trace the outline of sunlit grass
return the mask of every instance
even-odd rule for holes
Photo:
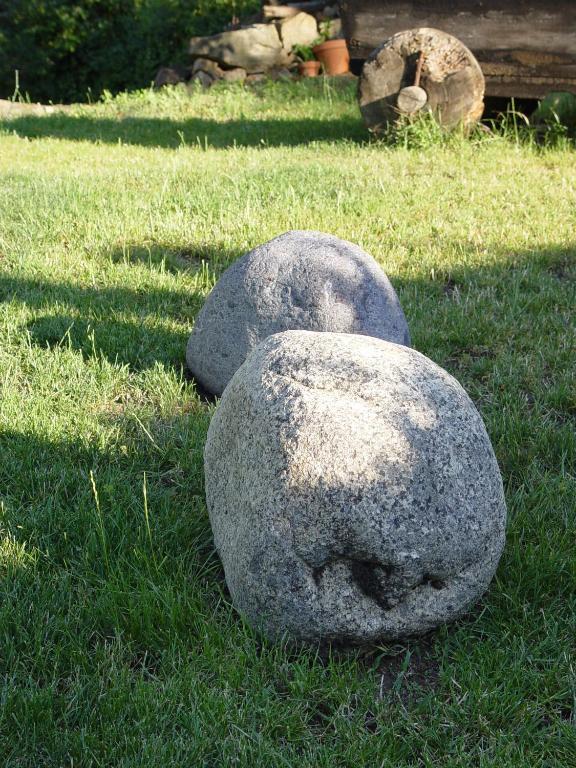
[[[433,126],[410,127],[394,144],[370,140],[359,119],[353,86],[321,81],[301,87],[291,84],[126,96],[43,118],[21,118],[4,123],[0,132],[0,655],[3,683],[0,711],[0,751],[3,766],[195,765],[290,766],[571,766],[576,760],[574,641],[576,635],[575,448],[576,163],[569,143],[543,148],[510,130],[484,135],[437,136]],[[247,249],[293,227],[324,230],[356,242],[373,254],[391,277],[408,317],[414,345],[460,379],[482,411],[502,469],[510,514],[507,546],[494,585],[472,615],[422,641],[321,657],[314,649],[298,651],[262,644],[234,613],[212,545],[203,494],[202,450],[212,407],[200,398],[184,369],[186,340],[203,300],[224,268]]]

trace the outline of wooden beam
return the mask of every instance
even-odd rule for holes
[[[322,10],[325,6],[330,4],[329,0],[306,0],[308,1],[294,2],[290,2],[285,4],[288,6],[305,12],[312,13],[316,11]]]
[[[341,0],[340,7],[344,33],[347,40],[352,60],[364,60],[387,39],[398,32],[419,27],[430,27],[446,31],[461,40],[476,56],[486,76],[487,84],[487,95],[527,96],[540,98],[551,90],[565,90],[576,91],[576,2],[572,0],[443,0],[386,0]]]
[[[271,19],[278,19],[287,18],[302,12],[312,13],[316,11],[321,10],[326,6],[328,0],[320,2],[313,0],[310,2],[297,2],[284,5],[272,5],[268,4],[264,5],[262,9],[264,18]]]
[[[277,19],[288,18],[302,12],[297,9],[289,6],[277,6],[263,5],[263,16],[267,19]]]

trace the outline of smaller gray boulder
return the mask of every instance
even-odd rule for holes
[[[199,70],[193,74],[189,81],[189,86],[194,86],[199,83],[204,89],[211,87],[215,81],[214,77],[208,73],[202,70]]]
[[[387,277],[374,259],[355,245],[331,235],[312,231],[290,231],[250,251],[226,270],[212,291],[198,316],[187,346],[186,358],[188,366],[198,382],[210,393],[220,395],[234,374],[255,346],[272,334],[288,330],[304,330],[361,334],[375,337],[405,345],[410,345],[408,326],[397,296]]]

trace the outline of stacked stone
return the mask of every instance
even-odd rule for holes
[[[207,88],[219,80],[234,82],[251,82],[261,79],[266,75],[277,78],[291,76],[290,68],[295,62],[293,51],[294,45],[308,45],[317,40],[319,35],[318,25],[315,17],[304,11],[269,23],[258,23],[227,31],[208,37],[197,37],[190,40],[188,51],[192,59],[192,66],[185,70],[164,67],[157,73],[154,84],[156,88],[181,82],[198,83]]]
[[[212,393],[222,395],[210,426],[205,451],[206,498],[215,541],[235,607],[259,630],[272,639],[287,637],[297,641],[367,643],[424,633],[463,614],[485,592],[495,572],[504,545],[506,509],[499,469],[483,421],[467,394],[452,376],[410,346],[407,324],[395,292],[376,262],[354,244],[318,232],[290,232],[248,253],[225,272],[201,311],[187,348],[187,362],[198,381]]]

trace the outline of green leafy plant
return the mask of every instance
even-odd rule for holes
[[[548,139],[552,137],[565,135],[573,138],[576,134],[576,95],[568,92],[551,92],[540,102],[538,107],[532,115],[530,122],[536,129],[539,136],[544,136]]]
[[[252,13],[259,9],[259,0],[125,0],[14,0],[5,3],[0,1],[0,98],[9,98],[14,90],[14,70],[20,72],[20,91],[34,100],[58,102],[85,101],[89,95],[96,100],[106,89],[113,93],[147,87],[160,66],[187,64],[186,45],[190,36],[212,34],[221,30],[235,17]]]
[[[316,60],[316,57],[312,49],[312,45],[297,44],[293,46],[293,52],[296,56],[299,61],[303,62]]]
[[[319,45],[322,43],[327,41],[331,36],[331,21],[326,20],[319,23],[319,38],[312,45]]]

